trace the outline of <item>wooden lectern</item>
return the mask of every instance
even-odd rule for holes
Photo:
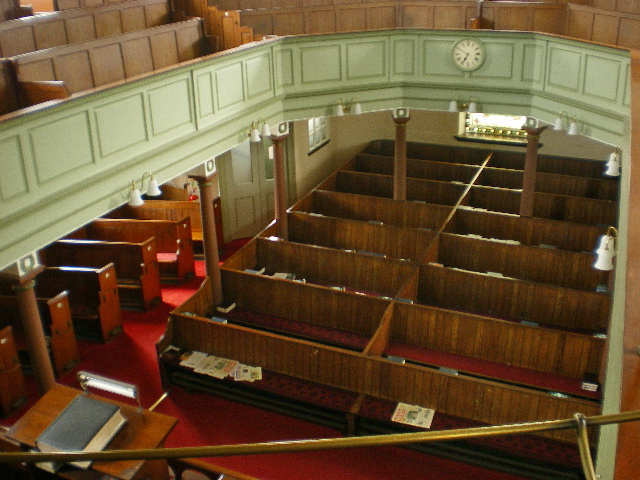
[[[177,418],[145,410],[140,410],[136,407],[92,394],[86,394],[107,402],[117,404],[128,421],[108,445],[107,450],[148,449],[163,447],[166,438],[177,422]],[[56,384],[43,395],[14,425],[7,433],[7,437],[19,443],[24,450],[34,449],[36,439],[76,396],[83,395],[83,391]],[[88,471],[65,465],[57,473],[60,477],[70,479],[95,480],[107,478],[111,479],[132,480],[151,479],[168,480],[168,468],[166,460],[124,460],[111,462],[95,461]]]

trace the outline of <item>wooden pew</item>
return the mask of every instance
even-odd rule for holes
[[[372,223],[366,223],[345,219],[291,211],[288,215],[289,241],[305,244],[323,246],[328,248],[369,252],[380,254],[389,258],[406,259],[416,262],[422,259],[429,246],[436,236],[436,232]]]
[[[110,263],[101,268],[79,267],[46,267],[38,276],[36,290],[39,296],[49,296],[54,295],[62,289],[69,291],[69,300],[76,337],[106,342],[122,330],[122,320],[114,265]]]
[[[51,298],[38,298],[38,304],[45,334],[47,338],[47,344],[56,375],[60,376],[80,361],[76,338],[73,326],[67,291],[64,291]],[[21,363],[28,366],[30,365],[28,350],[23,338],[23,331],[16,297],[1,295],[0,300],[1,321],[12,325],[17,342]]]
[[[205,284],[195,296],[172,313],[166,335],[157,345],[160,354],[170,345],[180,350],[206,352],[282,374],[351,392],[374,395],[381,398],[421,405],[441,413],[493,424],[521,422],[535,419],[567,418],[577,411],[591,414],[599,411],[597,403],[587,400],[554,396],[545,391],[523,388],[492,381],[471,378],[464,375],[453,376],[425,366],[395,363],[382,357],[325,346],[319,343],[294,339],[283,336],[235,325],[209,321],[207,316],[214,307],[207,298],[209,286]],[[514,405],[525,405],[533,399],[540,403],[537,411],[513,408]],[[170,366],[164,365],[164,381],[171,382],[174,378]],[[575,435],[552,432],[551,437],[573,441]],[[438,384],[440,395],[429,395],[428,391]]]
[[[134,207],[126,205],[109,213],[108,218],[127,218],[145,220],[168,220],[175,221],[180,220],[186,217],[190,217],[191,229],[191,237],[194,242],[202,242],[203,238],[202,222],[201,217],[201,207],[199,201],[176,200],[149,200],[148,198],[142,206]],[[222,212],[219,196],[213,200],[214,217],[216,229],[216,235],[219,247],[224,244],[224,238],[222,222]]]
[[[582,332],[606,334],[608,328],[611,299],[609,294],[574,289],[455,269],[442,267],[435,264],[421,265],[417,299],[417,303],[516,321],[523,321]]]
[[[18,18],[25,16],[33,15],[33,10],[31,5],[21,5],[19,0],[0,0],[0,22],[2,22]]]
[[[20,108],[20,99],[18,94],[17,83],[15,79],[14,73],[8,60],[4,59],[0,59],[0,115],[8,114]]]
[[[6,416],[25,402],[27,397],[24,375],[19,362],[12,328],[10,325],[0,329],[0,416]]]
[[[121,81],[199,57],[209,52],[203,32],[202,19],[194,18],[188,20],[108,37],[72,44],[59,46],[11,57],[10,61],[15,71],[18,83],[26,81],[62,81],[68,90],[72,94]]]
[[[140,243],[147,241],[152,236],[155,240],[161,281],[166,282],[181,283],[192,277],[195,273],[195,264],[189,216],[176,221],[100,218],[87,225],[73,234],[68,238]]]
[[[0,57],[10,57],[39,50],[77,42],[83,42],[169,23],[172,19],[169,2],[165,0],[130,0],[125,2],[121,2],[70,10],[50,12],[21,18],[0,23]]]
[[[155,237],[139,243],[101,241],[95,240],[76,240],[72,239],[60,240],[49,245],[43,252],[43,262],[49,266],[78,266],[99,268],[109,263],[114,263],[121,308],[127,308],[148,310],[158,304],[162,299],[159,270],[155,242]]]

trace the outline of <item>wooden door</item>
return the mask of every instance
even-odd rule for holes
[[[223,222],[225,226],[225,241],[240,238],[254,236],[270,223],[274,217],[274,185],[273,152],[270,141],[267,139],[257,143],[245,141],[219,157],[217,163],[219,173]]]

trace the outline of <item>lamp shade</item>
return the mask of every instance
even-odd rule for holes
[[[132,183],[132,187],[130,191],[129,192],[129,198],[128,205],[133,206],[139,206],[143,205],[144,201],[142,198],[140,190],[135,187],[135,183],[133,181]]]
[[[157,180],[152,175],[149,181],[148,189],[147,191],[147,195],[155,197],[162,195],[162,191],[159,187]]]
[[[613,262],[614,252],[613,248],[606,248],[601,250],[596,253],[596,259],[593,265],[593,268],[604,271],[608,271],[613,270],[614,267]]]
[[[269,124],[265,122],[262,127],[261,135],[264,139],[264,137],[269,137],[271,134],[270,128]]]
[[[456,100],[452,100],[449,102],[449,106],[448,111],[451,112],[458,112],[458,103]]]
[[[579,129],[578,124],[575,120],[573,121],[572,121],[569,127],[567,134],[570,135],[578,135],[579,133]]]
[[[261,140],[260,134],[255,123],[252,126],[250,133],[250,141],[254,143],[260,142]]]
[[[563,120],[561,116],[558,116],[555,121],[553,129],[557,131],[560,131],[564,129],[564,125]]]
[[[617,152],[612,152],[609,156],[604,173],[604,175],[611,176],[620,176],[620,164]]]
[[[353,107],[353,114],[358,115],[360,115],[362,112],[362,108],[360,103],[355,103]]]
[[[472,113],[477,113],[478,109],[477,108],[477,104],[475,101],[471,101],[468,106],[467,111],[467,112]]]
[[[340,102],[339,104],[335,106],[334,111],[334,115],[339,116],[344,116],[344,113],[343,106]]]

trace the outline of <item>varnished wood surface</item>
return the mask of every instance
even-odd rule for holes
[[[144,410],[138,411],[137,407],[95,395],[89,393],[89,396],[120,406],[127,423],[109,444],[108,448],[113,450],[120,449],[129,450],[160,447],[178,420],[166,415]],[[18,442],[24,446],[33,448],[37,438],[56,417],[78,395],[82,395],[81,391],[57,383],[35,403],[13,426],[7,434],[9,438]],[[130,460],[131,461],[93,462],[91,469],[100,472],[125,480],[132,479],[144,465],[144,461]]]

